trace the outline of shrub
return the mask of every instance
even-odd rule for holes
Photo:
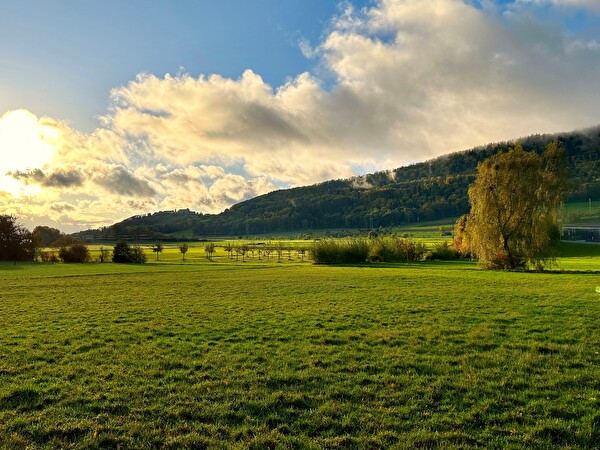
[[[65,263],[84,263],[89,262],[90,258],[90,253],[88,247],[84,244],[76,243],[69,246],[61,247],[58,255],[61,260]]]
[[[397,244],[396,239],[391,238],[389,239],[377,239],[371,242],[369,254],[369,261],[376,262],[397,262],[401,260],[401,255],[398,248]]]
[[[144,250],[138,245],[130,246],[126,241],[122,240],[115,244],[113,251],[113,255],[112,260],[116,263],[145,263],[147,259]]]
[[[406,239],[392,237],[385,239],[378,239],[372,242],[369,259],[374,262],[413,262],[421,260],[426,250],[424,244]]]
[[[368,241],[364,239],[349,239],[325,239],[314,242],[310,250],[311,255],[316,264],[353,264],[366,262],[370,250]]]
[[[147,257],[142,247],[136,244],[132,246],[131,247],[131,258],[130,262],[135,263],[146,263],[147,259]]]
[[[51,251],[42,251],[40,254],[41,261],[44,262],[49,262],[54,263],[59,261],[59,259],[55,253]]]
[[[397,251],[401,258],[397,261],[408,262],[413,262],[420,261],[425,253],[426,249],[425,245],[423,243],[410,240],[406,239],[398,239],[394,240]]]
[[[430,260],[454,260],[462,258],[461,252],[456,249],[446,241],[445,242],[439,243],[435,245],[432,251],[428,252],[425,259]]]

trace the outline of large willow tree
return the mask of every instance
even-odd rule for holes
[[[467,220],[466,232],[470,249],[485,268],[513,269],[530,265],[538,269],[542,268],[555,257],[555,249],[560,237],[557,225],[557,210],[567,190],[568,179],[565,152],[557,141],[548,145],[541,156],[533,152],[525,152],[520,143],[507,152],[494,155],[479,164],[476,180],[470,187],[468,192],[471,205],[471,210]]]

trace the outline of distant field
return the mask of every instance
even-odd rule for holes
[[[242,260],[242,256],[228,255],[223,247],[228,244],[238,246],[246,244],[256,251],[253,255],[250,251],[243,259],[248,262],[254,262],[260,264],[266,264],[278,261],[277,251],[272,251],[270,256],[261,255],[259,260],[258,249],[282,247],[281,262],[289,263],[293,262],[302,263],[310,262],[308,251],[313,241],[309,240],[234,240],[227,240],[213,241],[217,247],[211,263],[229,263]],[[574,270],[600,270],[600,245],[579,243],[563,242],[560,247],[557,269]],[[165,243],[163,252],[157,255],[151,251],[151,244],[141,244],[147,254],[149,263],[180,263],[184,264],[209,263],[204,249],[206,242],[188,242],[189,249],[185,256],[186,261],[184,262],[177,243]],[[451,242],[452,237],[441,237],[439,231],[434,231],[426,227],[413,229],[408,238],[423,242],[431,249],[435,244],[445,241]],[[110,244],[102,245],[91,245],[90,250],[93,260],[97,259],[100,247],[112,249]],[[308,250],[303,257],[297,251],[301,249]],[[288,252],[288,248],[294,249]]]
[[[315,266],[299,260],[234,262],[222,254],[212,263],[202,259],[204,250],[192,247],[184,264],[174,247],[159,255],[163,261],[140,265],[94,264],[0,264],[0,448],[399,448],[464,447],[499,448],[594,448],[600,444],[600,278],[597,273],[512,273],[479,271],[471,261],[344,267]],[[566,243],[558,266],[570,270],[600,270],[599,246]]]
[[[596,200],[591,202],[569,203],[561,208],[561,213],[564,223],[570,223],[584,222],[593,223],[600,223],[600,201]]]

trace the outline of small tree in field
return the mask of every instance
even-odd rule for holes
[[[109,249],[102,246],[101,246],[99,250],[99,255],[98,260],[100,263],[104,263],[108,261],[109,259],[110,254],[110,250]]]
[[[205,245],[205,252],[209,261],[212,261],[212,256],[215,252],[216,251],[216,247],[214,243],[210,243]]]
[[[182,255],[182,261],[185,261],[185,254],[188,252],[189,248],[188,244],[186,243],[184,243],[179,245],[179,250]]]
[[[306,252],[306,249],[302,249],[304,248],[298,250],[298,254],[300,255],[301,259],[301,261],[304,261],[305,256]]]
[[[542,156],[532,152],[526,152],[519,143],[508,152],[494,155],[478,165],[478,173],[475,181],[469,188],[469,198],[471,205],[471,210],[467,220],[466,233],[470,246],[482,265],[487,268],[514,269],[531,264],[537,269],[542,269],[545,264],[553,260],[555,247],[560,237],[557,225],[558,208],[567,190],[567,177],[566,154],[556,141],[547,146]]]
[[[161,242],[157,242],[153,244],[152,249],[153,252],[156,253],[156,259],[158,262],[159,258],[159,254],[162,253],[164,248],[162,243]]]
[[[241,245],[237,248],[237,253],[241,255],[242,257],[242,261],[245,262],[245,256],[248,252],[249,250],[249,246],[245,244]]]
[[[230,259],[233,257],[231,255],[234,248],[230,243],[226,243],[223,248],[227,252],[229,260]]]

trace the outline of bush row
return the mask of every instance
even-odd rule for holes
[[[368,262],[414,262],[424,260],[452,260],[460,258],[460,253],[446,242],[435,245],[432,250],[428,251],[425,244],[408,239],[396,238],[380,238],[372,239],[349,238],[345,239],[326,239],[314,242],[310,251],[312,259],[318,264],[352,264]]]

